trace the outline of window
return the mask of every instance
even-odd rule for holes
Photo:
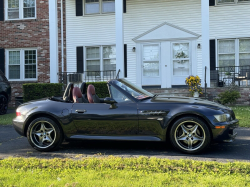
[[[118,90],[113,86],[108,87],[110,88],[111,95],[114,100],[119,103],[124,102],[132,101],[130,99]]]
[[[239,66],[250,65],[250,38],[243,38],[241,39],[233,39],[219,40],[217,41],[218,45],[218,65],[219,67],[232,66]]]
[[[172,44],[173,56],[173,75],[178,76],[186,76],[190,74],[190,60],[189,49],[190,51],[189,43],[174,43]]]
[[[143,76],[148,77],[158,77],[160,76],[160,72],[159,65],[160,64],[159,57],[159,45],[155,44],[157,45],[144,45],[143,48]]]
[[[85,14],[95,14],[106,13],[110,13],[115,12],[115,0],[85,0]]]
[[[235,4],[243,2],[250,2],[250,0],[216,0],[216,1],[218,5],[221,4],[227,4],[225,3],[230,4]]]
[[[8,50],[7,53],[7,62],[8,68],[7,66],[8,71],[7,72],[7,76],[9,80],[36,80],[37,78],[37,51],[33,49],[21,49],[16,50],[15,49],[11,50]]]
[[[115,71],[116,69],[116,47],[114,46],[96,46],[94,47],[86,47],[86,70],[89,71],[103,71],[108,74],[108,71]]]
[[[18,19],[24,19],[35,18],[36,5],[36,1],[34,0],[5,0],[6,4],[6,16],[7,20]]]

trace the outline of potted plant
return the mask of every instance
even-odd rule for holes
[[[231,72],[225,72],[225,75],[229,78],[231,76]]]
[[[201,82],[201,78],[200,80],[199,76],[195,76],[191,75],[190,76],[186,78],[185,82],[188,86],[189,88],[189,90],[193,96],[194,97],[199,97],[199,94],[202,94]]]

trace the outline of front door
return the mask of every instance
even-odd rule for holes
[[[90,135],[105,136],[128,135],[136,135],[138,131],[138,123],[137,108],[136,103],[130,102],[124,103],[117,103],[117,108],[110,108],[110,104],[100,103],[75,103],[72,108],[72,116],[75,124],[78,130],[78,135]]]
[[[172,80],[172,85],[185,85],[185,78],[188,77],[191,73],[191,68],[190,49],[190,43],[188,42],[173,42],[172,45],[171,50],[172,54],[171,57],[172,71],[173,75]]]
[[[161,81],[160,62],[160,45],[158,44],[143,44],[142,51],[142,85],[144,86],[157,85],[161,85]]]

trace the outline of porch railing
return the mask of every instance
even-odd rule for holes
[[[217,67],[213,70],[210,71],[210,77],[211,85],[215,86],[216,87],[223,87],[232,85],[236,85],[246,87],[250,86],[250,65],[246,66],[233,66]]]
[[[76,83],[89,82],[98,82],[107,81],[111,79],[115,79],[116,77],[116,70],[108,70],[106,71],[84,71],[83,73],[71,72],[62,72],[58,73],[59,77],[59,82],[64,84],[66,85],[70,82]]]

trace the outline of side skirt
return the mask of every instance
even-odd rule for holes
[[[69,138],[71,139],[79,139],[96,140],[116,140],[120,141],[118,140],[131,141],[162,141],[162,139],[158,137],[148,136],[97,136],[81,135],[74,135]]]

